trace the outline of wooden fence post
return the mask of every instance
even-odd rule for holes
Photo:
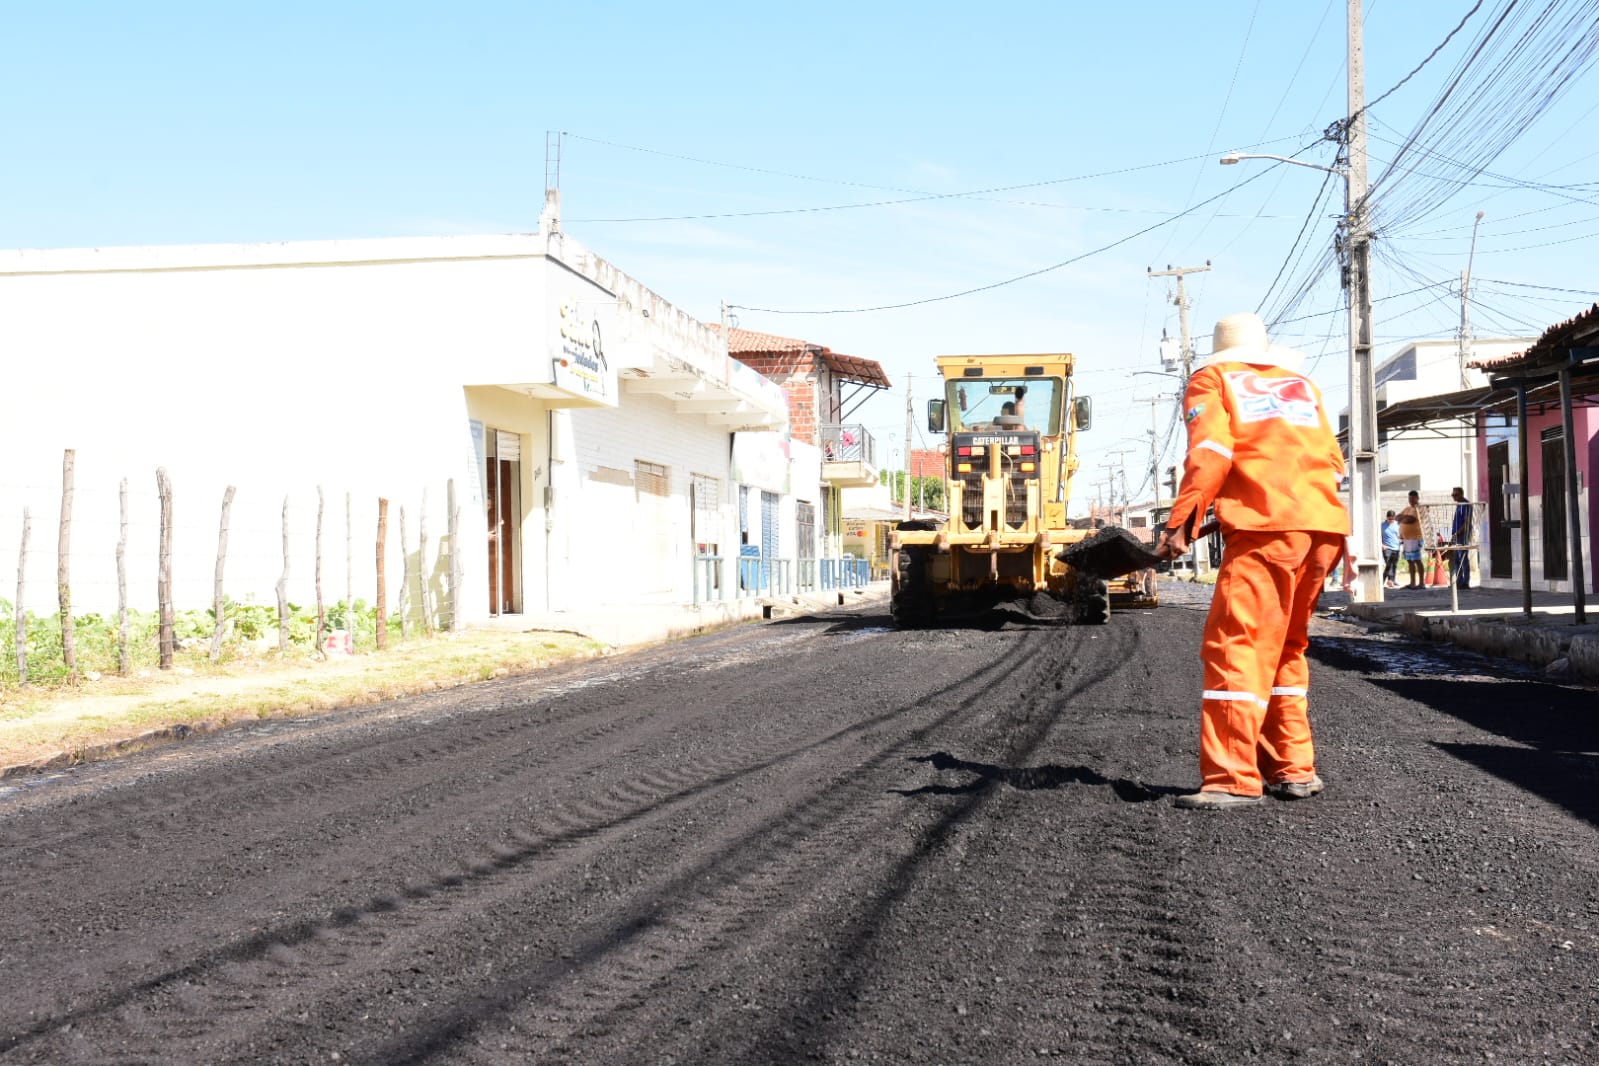
[[[26,647],[26,618],[24,602],[25,569],[28,545],[31,529],[31,515],[29,509],[25,507],[23,511],[23,522],[20,546],[16,587],[15,616],[15,650],[20,686],[26,686],[28,681]]]
[[[397,609],[402,639],[408,639],[409,628],[408,624],[410,572],[409,553],[405,513],[405,509],[403,505],[398,508],[399,532],[402,555],[402,578],[397,603]]]
[[[345,612],[346,648],[349,653],[354,654],[356,630],[356,620],[353,595],[353,509],[352,494],[347,490],[346,495],[346,587]]]
[[[128,536],[128,481],[123,477],[119,485],[120,523],[116,554],[118,594],[118,633],[117,650],[119,675],[126,677],[130,672],[129,639],[129,624],[127,602],[126,563],[126,548]]]
[[[316,653],[325,658],[326,622],[323,589],[323,528],[325,505],[323,488],[320,484],[317,489],[318,506],[317,513],[315,543],[315,588],[316,610]]]
[[[70,538],[73,502],[75,455],[74,449],[65,449],[63,459],[62,490],[58,544],[58,593],[63,659],[69,681],[76,682],[77,676],[74,621],[72,611],[70,575]]]
[[[158,468],[157,478],[160,501],[160,531],[158,565],[159,652],[161,670],[172,669],[174,653],[174,611],[172,597],[173,487],[165,468]]]
[[[448,534],[450,549],[450,609],[449,632],[461,633],[461,595],[462,565],[459,542],[459,525],[460,513],[457,505],[455,480],[451,478],[447,482]]]
[[[290,568],[290,541],[289,498],[286,494],[282,510],[282,531],[283,569],[276,588],[279,620],[279,647],[280,655],[287,656],[289,641],[289,608],[286,594]]]
[[[422,625],[424,634],[430,636],[435,628],[429,583],[429,571],[427,561],[427,491],[425,487],[422,492],[421,511],[419,517],[419,536],[418,569],[420,581],[419,598],[422,610]]]
[[[226,488],[222,504],[218,546],[215,569],[214,603],[215,626],[209,657],[212,662],[219,661],[224,636],[226,616],[224,594],[224,568],[227,551],[230,512],[236,489],[232,484]]]
[[[378,498],[378,515],[376,553],[376,610],[375,619],[376,641],[378,650],[387,650],[386,569],[386,546],[388,499]]]

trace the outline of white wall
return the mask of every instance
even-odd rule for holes
[[[720,485],[721,548],[737,554],[736,487],[729,480],[730,438],[727,426],[711,425],[701,416],[678,414],[668,398],[628,394],[621,409],[576,409],[557,416],[570,424],[574,450],[568,462],[558,465],[558,492],[567,505],[558,504],[554,549],[570,561],[560,585],[552,589],[552,610],[632,602],[686,602],[692,598],[693,553],[690,487],[693,473],[715,477]],[[653,502],[640,500],[632,478],[637,459],[668,467],[670,494],[661,515],[666,525],[655,524]],[[643,573],[647,559],[664,562],[665,572]]]
[[[1424,427],[1391,434],[1379,453],[1379,476],[1383,492],[1405,492],[1413,488],[1424,493],[1447,492],[1457,484],[1475,496],[1477,479],[1475,452],[1471,438],[1475,420],[1442,429],[1452,437]],[[1384,406],[1410,399],[1435,396],[1488,384],[1481,370],[1466,370],[1466,385],[1462,386],[1458,342],[1453,340],[1411,342],[1377,368],[1377,401]],[[1527,348],[1536,338],[1484,338],[1473,342],[1470,359],[1489,359]],[[1414,365],[1413,374],[1382,380],[1404,359]]]
[[[167,469],[175,486],[174,593],[179,610],[211,605],[220,505],[226,485],[235,485],[225,585],[234,600],[272,603],[283,566],[282,510],[289,500],[289,600],[314,602],[317,488],[324,489],[323,588],[325,601],[374,598],[377,499],[390,499],[387,566],[390,608],[400,594],[402,506],[407,546],[414,556],[425,516],[433,591],[444,592],[436,565],[447,529],[446,484],[456,480],[466,620],[488,614],[485,508],[470,426],[473,419],[522,436],[523,609],[530,613],[651,598],[686,603],[692,596],[690,474],[709,474],[721,483],[722,546],[737,554],[736,487],[729,479],[729,429],[655,394],[613,395],[620,407],[562,408],[575,400],[550,390],[554,294],[575,298],[605,323],[607,353],[625,367],[684,367],[763,414],[787,417],[783,389],[727,358],[714,333],[568,239],[578,263],[570,270],[543,257],[540,237],[500,237],[0,253],[0,455],[0,598],[12,598],[24,508],[33,518],[25,585],[30,610],[54,611],[62,450],[77,452],[71,580],[77,612],[114,610],[119,480],[129,479],[129,606],[154,609],[158,542],[157,466]],[[647,529],[632,480],[634,459],[663,463],[670,471],[670,497]],[[641,537],[661,545],[649,575],[639,576]],[[353,560],[346,568],[345,493],[352,494]],[[545,513],[545,487],[554,488],[555,509]]]
[[[154,607],[158,526],[155,470],[165,466],[175,486],[174,591],[179,608],[210,605],[221,499],[227,484],[238,486],[230,526],[226,584],[234,598],[270,602],[283,562],[281,509],[288,497],[292,557],[287,595],[298,604],[314,600],[316,487],[323,486],[329,511],[324,524],[324,597],[342,599],[346,585],[344,494],[353,494],[355,596],[374,598],[376,499],[391,498],[389,586],[399,586],[398,507],[405,506],[413,552],[420,530],[424,489],[431,556],[446,531],[445,482],[456,479],[466,559],[482,568],[483,520],[463,389],[463,365],[473,360],[503,361],[527,349],[526,291],[537,283],[534,260],[471,260],[135,272],[0,274],[0,346],[8,366],[0,416],[0,558],[15,561],[23,507],[32,510],[33,532],[26,580],[32,609],[53,609],[62,449],[75,449],[77,465],[71,552],[75,608],[110,610],[116,603],[114,553],[118,532],[118,482],[127,477],[130,490],[128,565],[130,604]]]

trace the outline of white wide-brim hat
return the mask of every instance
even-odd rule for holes
[[[1264,323],[1256,313],[1243,312],[1227,316],[1218,321],[1213,332],[1213,349],[1211,354],[1198,364],[1199,368],[1217,362],[1241,362],[1256,365],[1275,366],[1290,370],[1297,370],[1305,358],[1303,352],[1270,343]]]

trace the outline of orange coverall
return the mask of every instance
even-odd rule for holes
[[[1213,502],[1226,547],[1201,645],[1204,679],[1201,743],[1202,789],[1258,796],[1266,783],[1310,781],[1316,774],[1308,712],[1308,625],[1327,573],[1338,561],[1349,526],[1348,514],[1336,491],[1345,465],[1315,385],[1301,374],[1273,365],[1223,361],[1202,366],[1190,379],[1183,401],[1190,448],[1167,528],[1184,529],[1192,539]]]

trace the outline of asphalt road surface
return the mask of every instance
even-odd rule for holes
[[[307,722],[263,726],[7,789],[0,805],[0,1063],[1028,1063],[1578,1063],[1599,1061],[1599,712],[1594,694],[1332,622],[1319,627],[1312,700],[1326,794],[1224,813],[1181,812],[1169,797],[1197,786],[1197,646],[1204,604],[1171,602],[1156,611],[1119,613],[1103,627],[891,632],[882,608],[736,629],[651,650]]]

